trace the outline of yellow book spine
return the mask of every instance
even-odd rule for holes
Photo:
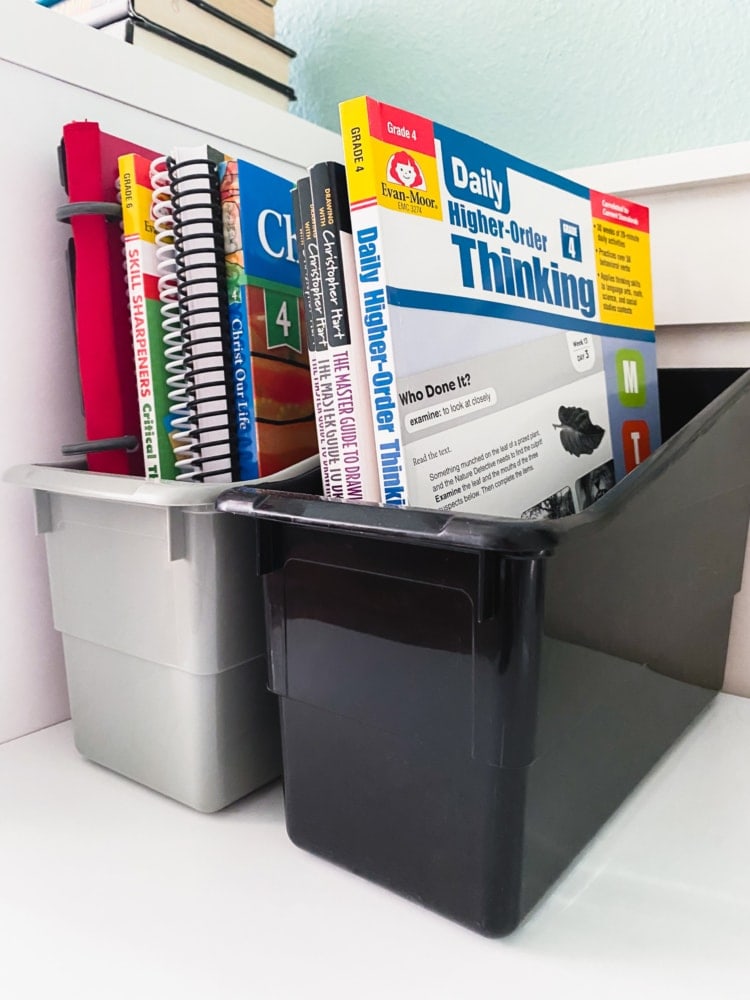
[[[150,218],[151,195],[149,190],[137,182],[148,167],[148,160],[135,154],[126,154],[118,158],[123,227],[123,245],[140,415],[141,432],[146,478],[159,478],[162,474],[159,458],[159,447],[149,325],[149,308],[148,295],[149,273],[153,273],[156,260],[147,260],[155,253],[153,224]]]
[[[149,162],[135,154],[125,154],[118,159],[123,218],[123,236],[136,236],[148,243],[155,244],[155,230],[151,216],[152,191],[145,181]]]
[[[375,154],[369,121],[368,105],[374,103],[364,96],[343,102],[340,106],[340,116],[349,199],[352,206],[377,197],[377,184]]]

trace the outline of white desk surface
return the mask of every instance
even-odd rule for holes
[[[103,1000],[266,1000],[392,998],[619,998],[749,998],[750,988],[750,700],[723,694],[643,783],[516,933],[499,941],[484,938],[294,847],[285,835],[281,789],[277,783],[217,814],[204,816],[78,757],[68,722],[0,746],[0,995],[6,1000],[69,997]]]

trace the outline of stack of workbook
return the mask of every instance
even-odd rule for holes
[[[287,109],[295,95],[289,84],[290,63],[296,53],[275,39],[274,8],[276,0],[58,0],[36,0],[57,12],[98,28],[103,32],[139,46],[283,109]]]
[[[345,172],[341,164],[326,161],[312,167],[308,176],[299,180],[292,195],[307,322],[308,346],[324,493],[331,498],[351,500],[380,500],[380,495],[362,323],[356,285],[356,273]]]
[[[153,478],[224,482],[263,478],[316,454],[317,446],[305,326],[290,196],[291,180],[206,145],[171,149],[166,156],[104,131],[94,121],[65,124],[60,151],[61,179],[70,200],[57,214],[72,230],[70,251],[78,358],[87,438],[82,447],[92,471],[140,474]]]
[[[106,134],[90,121],[64,126],[62,165],[70,202],[62,216],[72,225],[78,349],[92,469],[144,473],[151,477],[230,481],[263,478],[319,451],[325,494],[332,498],[530,518],[559,517],[588,507],[657,448],[660,440],[651,288],[648,210],[624,199],[601,194],[428,119],[363,97],[341,105],[345,163],[317,163],[296,183],[208,146],[172,149],[166,157]],[[121,442],[134,436],[143,446],[136,454]],[[122,220],[123,234],[106,217]]]
[[[625,200],[598,193],[433,121],[365,97],[340,106],[346,165],[317,164],[297,186],[294,196],[305,300],[309,318],[311,368],[323,478],[330,496],[528,518],[558,517],[584,510],[650,454],[660,440],[651,284],[648,209]]]

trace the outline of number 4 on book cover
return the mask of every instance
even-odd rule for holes
[[[341,119],[383,502],[531,518],[554,517],[585,509],[660,444],[651,286],[648,209],[620,198],[601,194],[457,131],[366,97],[343,103]]]

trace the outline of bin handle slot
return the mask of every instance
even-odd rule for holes
[[[167,556],[169,563],[187,558],[187,543],[184,512],[181,508],[173,507],[166,507],[164,512],[166,519],[167,547]]]
[[[35,531],[38,536],[53,531],[51,500],[50,494],[46,491],[34,490]]]

